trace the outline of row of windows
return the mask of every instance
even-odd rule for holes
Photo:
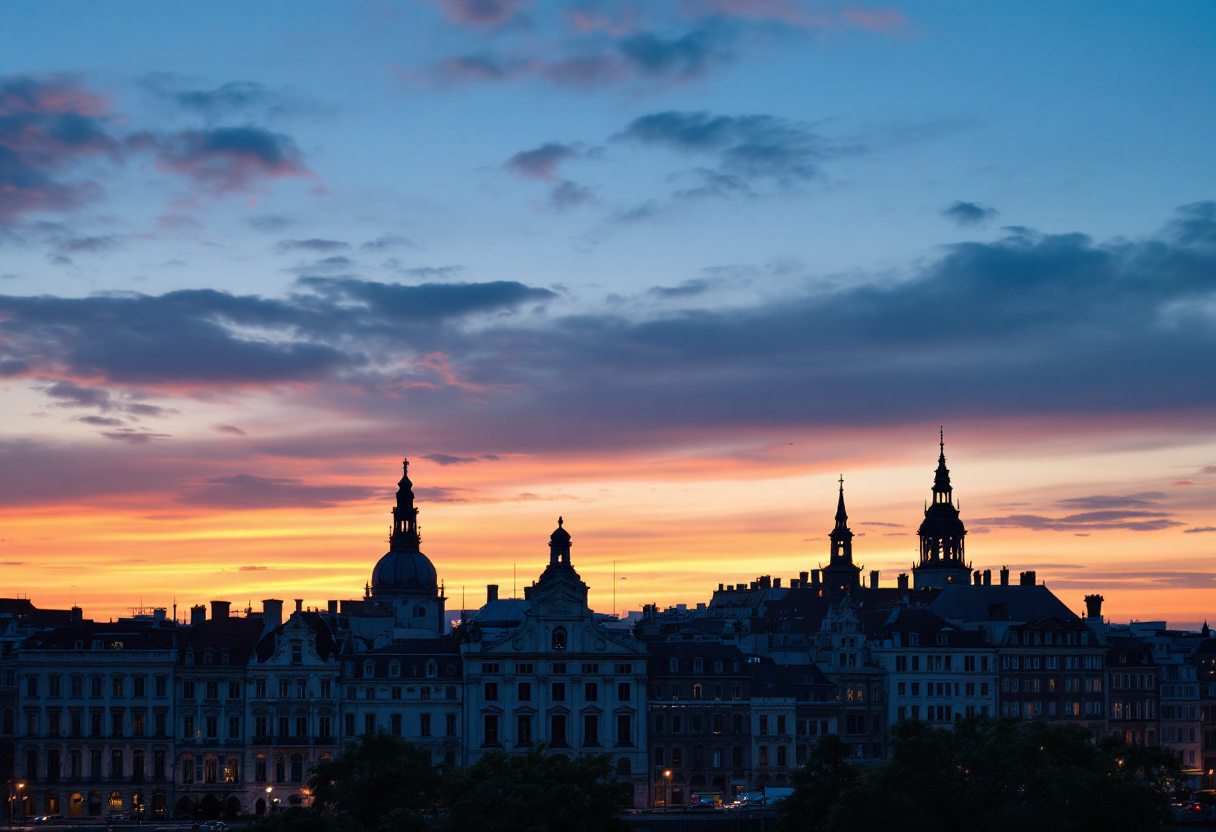
[[[1126,690],[1139,689],[1150,690],[1156,686],[1156,675],[1152,673],[1113,673],[1111,677],[1111,688],[1115,690]]]
[[[59,749],[47,749],[45,756],[45,774],[51,781],[61,777],[78,778],[86,776],[84,751],[74,749],[69,750],[65,759]],[[122,749],[112,749],[109,756],[109,777],[120,778],[130,775],[135,778],[147,777],[149,773],[147,766],[148,756],[144,749],[132,749],[130,757],[130,771],[125,768],[126,757]],[[88,776],[102,778],[106,773],[103,767],[104,756],[102,749],[93,749],[88,752]],[[40,779],[39,756],[36,750],[28,749],[24,756],[26,778],[32,780]],[[151,776],[158,779],[165,777],[165,751],[155,750],[151,759]]]
[[[1111,703],[1111,717],[1116,720],[1127,719],[1154,719],[1155,706],[1152,699],[1144,702],[1138,701],[1123,702],[1117,701]]]
[[[1061,633],[1030,631],[1022,631],[1021,636],[1021,646],[1050,646],[1054,645],[1063,646],[1087,646],[1089,640],[1087,631],[1069,631]],[[1018,644],[1018,637],[1016,633],[1010,633],[1008,643],[1013,644]]]
[[[727,749],[717,748],[711,749],[707,759],[706,750],[703,746],[695,745],[690,750],[688,757],[688,767],[694,770],[705,769],[707,761],[710,768],[722,769]],[[668,748],[658,746],[653,749],[652,756],[653,765],[660,768],[668,766],[682,769],[685,765],[685,748],[678,746]],[[738,769],[744,767],[745,751],[741,745],[735,745],[729,749],[731,767]],[[787,765],[788,749],[784,746],[778,746],[776,756],[779,767]],[[769,765],[769,748],[766,744],[758,749],[758,754],[761,760],[760,765],[765,766]]]
[[[69,698],[84,699],[87,688],[89,698],[104,698],[106,690],[105,677],[101,675],[86,677],[82,675],[69,676],[65,687],[63,675],[51,674],[46,677],[47,696],[52,699],[64,696],[65,688]],[[146,698],[148,694],[148,677],[141,675],[133,676],[129,679],[122,675],[114,675],[110,677],[109,691],[111,698],[126,698],[128,690],[133,698]],[[36,698],[40,695],[41,679],[35,675],[25,676],[27,698]],[[167,676],[155,676],[152,687],[155,697],[167,697]]]
[[[924,698],[945,697],[952,696],[957,697],[961,695],[970,696],[980,696],[989,696],[990,684],[986,682],[978,683],[970,682],[964,683],[948,682],[924,682]],[[902,697],[906,696],[917,697],[921,695],[921,683],[917,682],[908,683],[897,682],[897,694]]]
[[[1065,678],[1061,680],[1053,678],[1044,680],[1039,678],[1021,679],[1015,677],[1001,679],[1001,693],[1009,693],[1028,692],[1037,693],[1041,692],[1056,693],[1061,691],[1065,693],[1079,693],[1083,690],[1087,693],[1099,693],[1103,690],[1103,678]]]
[[[481,674],[497,674],[502,672],[502,667],[513,668],[516,675],[531,675],[535,673],[536,664],[532,662],[503,663],[499,662],[482,662],[481,667]],[[600,674],[602,669],[607,672],[608,665],[597,663],[581,663],[579,667],[582,675],[593,675]],[[629,663],[614,663],[613,672],[617,675],[630,675],[633,671],[633,665]],[[551,674],[567,674],[568,665],[565,661],[550,664]]]
[[[969,705],[957,708],[951,705],[924,706],[924,710],[922,718],[922,707],[918,705],[911,706],[898,706],[897,711],[897,720],[902,721],[906,719],[918,720],[923,718],[927,722],[948,722],[960,720],[965,716],[989,716],[989,705]]]
[[[725,714],[719,713],[710,714],[708,723],[705,719],[706,715],[701,713],[692,713],[687,715],[687,722],[684,714],[675,713],[670,715],[670,733],[674,735],[684,734],[686,725],[691,734],[704,734],[707,724],[713,734],[725,734]],[[745,715],[741,713],[730,714],[731,720],[731,734],[740,735],[745,733]],[[667,716],[663,714],[656,714],[653,718],[654,734],[665,734],[668,723]],[[767,730],[767,717],[760,717]],[[785,733],[783,721],[779,733]],[[782,721],[786,718],[781,716]]]
[[[417,730],[411,735],[426,738],[438,736],[433,715],[429,713],[420,713],[418,717]],[[444,714],[443,736],[454,738],[457,734],[457,724],[458,718],[456,714]],[[381,730],[376,713],[366,713],[363,720],[363,734],[373,734]],[[403,736],[404,719],[402,714],[390,714],[388,732],[394,736]],[[345,716],[345,728],[347,737],[356,735],[356,715],[348,712]]]
[[[85,737],[85,713],[71,712],[66,723],[59,710],[48,710],[46,717],[46,735],[50,737]],[[109,737],[122,737],[128,735],[128,728],[125,709],[117,708],[110,710]],[[135,737],[149,736],[148,715],[140,710],[131,713],[129,734]],[[92,710],[88,715],[89,738],[107,736],[104,730],[106,723],[103,710]],[[167,714],[159,712],[152,715],[152,736],[167,736]],[[38,711],[29,711],[26,716],[26,736],[40,736],[40,720]],[[3,722],[3,734],[13,735],[13,711],[5,710]]]
[[[549,733],[547,738],[536,737],[533,730],[534,718],[529,714],[516,714],[514,744],[518,747],[529,746],[544,739],[550,747],[569,747],[577,740],[568,730],[568,716],[563,714],[550,714],[548,722]],[[600,730],[601,717],[597,714],[584,714],[582,724],[581,747],[598,747],[602,745]],[[619,713],[615,718],[616,733],[613,741],[616,747],[630,747],[634,745],[632,729],[632,715]],[[482,743],[487,746],[503,745],[503,738],[500,734],[500,716],[486,713],[483,717]]]
[[[550,702],[567,702],[567,682],[551,682],[550,687]],[[483,686],[483,700],[487,702],[500,702],[500,682],[485,682]],[[595,702],[600,700],[600,684],[596,682],[583,682],[583,702]],[[533,682],[517,682],[516,687],[516,701],[527,702],[533,699]],[[616,702],[632,702],[632,682],[617,682],[616,687]]]
[[[679,684],[651,684],[650,689],[651,698],[655,700],[678,700],[682,698],[685,691],[689,692],[692,700],[702,700],[708,698],[706,685],[695,683],[686,688]],[[708,690],[714,701],[723,701],[727,692],[726,686],[722,684],[715,684]],[[737,683],[729,686],[729,698],[736,701],[743,699],[743,685]]]
[[[690,663],[686,660],[682,663],[679,657],[672,657],[668,658],[668,673],[681,673],[682,667],[686,670],[690,668],[692,673],[705,673],[706,663],[703,657],[693,657]],[[716,659],[712,664],[712,673],[719,674],[725,672],[725,661]],[[736,658],[731,661],[731,673],[737,673],[741,672],[741,661]]]
[[[953,671],[960,668],[963,672],[983,672],[990,672],[990,656],[962,656],[962,664],[957,668],[954,655],[923,655],[923,671],[927,672],[940,671]],[[922,670],[922,655],[897,655],[895,659],[895,670],[899,672],[905,672],[910,670],[916,672]]]
[[[430,660],[421,665],[411,664],[411,675],[416,677],[420,675],[420,669],[424,678],[438,678],[440,674],[440,664],[435,660]],[[403,664],[398,660],[394,659],[385,666],[388,677],[397,678],[402,676]],[[376,662],[368,660],[362,664],[362,678],[376,678]],[[444,675],[451,677],[459,675],[456,664],[449,663],[443,666]],[[347,677],[354,677],[355,663],[346,661],[344,668]]]
[[[1053,701],[1045,703],[1041,701],[1007,701],[1002,703],[1002,716],[1022,716],[1026,717],[1059,716],[1069,717],[1094,716],[1101,716],[1104,711],[1103,703],[1099,701],[1089,701],[1085,702],[1071,701],[1060,703]]]
[[[446,700],[457,700],[458,686],[451,685],[442,687],[424,685],[417,688],[420,700],[440,699],[440,693]],[[393,686],[389,688],[390,700],[403,700],[403,692],[413,694],[416,688],[410,687]],[[370,685],[363,688],[363,700],[377,700],[377,690],[375,686]],[[359,688],[352,685],[347,687],[347,699],[352,701],[358,699]]]
[[[1057,655],[1035,656],[1002,655],[1002,669],[1011,669],[1036,670],[1041,669],[1054,670],[1062,668],[1068,670],[1078,670],[1083,668],[1087,670],[1101,670],[1103,666],[1103,657],[1099,655],[1075,656],[1061,656]]]

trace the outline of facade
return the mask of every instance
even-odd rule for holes
[[[873,648],[878,662],[885,672],[888,721],[892,724],[910,719],[946,726],[965,717],[995,715],[998,707],[998,659],[996,650],[981,633],[952,626],[938,616],[925,609],[899,608],[883,628],[880,642]]]
[[[491,750],[517,754],[543,743],[548,754],[608,753],[611,757],[619,780],[634,788],[634,806],[647,806],[645,690],[647,657],[644,647],[623,633],[610,631],[597,621],[587,602],[588,589],[571,562],[572,540],[559,517],[558,528],[551,534],[549,564],[536,582],[525,589],[523,615],[517,624],[487,619],[485,628],[476,615],[464,633],[465,704],[463,733],[466,765]]]
[[[24,782],[22,807],[24,815],[51,814],[80,817],[126,812],[154,819],[167,817],[173,792],[171,727],[174,723],[173,672],[177,663],[176,632],[162,618],[140,620],[126,619],[110,625],[82,622],[35,635],[22,649],[16,675],[18,721],[15,753],[17,774]]]
[[[1150,646],[1134,636],[1109,634],[1106,639],[1107,653],[1106,657],[1108,702],[1109,732],[1122,737],[1126,743],[1157,745],[1160,729],[1158,708],[1159,670],[1153,658]]]
[[[1069,722],[1087,726],[1099,740],[1106,731],[1105,660],[1107,651],[1086,625],[1076,618],[1072,620],[1050,617],[1008,628],[999,646],[1001,665],[999,674],[1001,715]]]

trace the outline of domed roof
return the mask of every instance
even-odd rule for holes
[[[380,559],[373,570],[371,582],[373,593],[377,595],[396,592],[432,592],[437,590],[437,574],[434,566],[426,555],[418,551],[390,551]]]
[[[558,518],[558,526],[551,535],[550,540],[550,545],[571,546],[571,536],[564,528],[564,522],[562,517]]]

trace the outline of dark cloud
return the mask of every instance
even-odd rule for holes
[[[1157,531],[1183,525],[1166,512],[1134,510],[1110,510],[1077,513],[1060,517],[1049,517],[1031,514],[1018,514],[1001,517],[978,518],[975,522],[989,526],[1013,527],[1042,531],[1104,530]]]
[[[100,427],[122,427],[125,423],[122,419],[113,417],[106,417],[93,415],[77,416],[74,420],[82,423]]]
[[[420,501],[436,503],[461,503],[469,501],[469,489],[454,487],[416,487],[415,492]]]
[[[1201,468],[1199,472],[1202,475],[1216,475],[1216,465],[1209,465]]]
[[[1071,575],[1061,578],[1053,577],[1043,582],[1056,589],[1092,589],[1099,586],[1112,588],[1141,589],[1150,588],[1173,589],[1191,589],[1211,587],[1216,580],[1216,574],[1209,572],[1174,570],[1160,570],[1156,571],[1087,571],[1083,574]]]
[[[464,271],[464,267],[459,265],[451,265],[453,266],[430,267],[418,267],[403,269],[403,273],[412,277],[434,280],[433,279],[446,280],[455,277]]]
[[[895,528],[903,528],[906,524],[875,521],[863,521],[857,524],[859,525],[868,526],[875,526]]]
[[[120,239],[113,235],[104,235],[102,236],[90,236],[73,238],[64,240],[57,244],[58,251],[68,253],[104,253],[120,247]]]
[[[845,154],[861,152],[861,147],[839,145],[814,132],[809,125],[767,115],[724,116],[703,112],[664,111],[637,118],[613,139],[670,149],[687,156],[705,157],[715,162],[713,167],[696,169],[686,174],[694,183],[678,193],[683,196],[728,195],[750,193],[761,184],[789,188],[820,177],[822,161]]]
[[[75,208],[100,196],[101,188],[94,180],[78,174],[83,162],[100,157],[118,157],[122,145],[111,133],[106,100],[84,89],[77,78],[66,76],[10,76],[0,78],[0,223],[10,222],[19,216],[36,211],[60,211]]]
[[[113,405],[109,391],[99,388],[82,386],[72,381],[62,380],[45,387],[43,391],[48,397],[56,401],[56,407],[96,407],[103,411],[111,409]]]
[[[189,504],[231,509],[300,508],[326,508],[346,503],[363,501],[377,495],[378,489],[352,484],[305,484],[301,480],[289,478],[270,478],[249,474],[209,477],[199,486],[183,495],[178,501]]]
[[[557,214],[583,204],[596,201],[592,188],[567,180],[561,182],[552,189],[548,198],[548,208]]]
[[[473,314],[513,308],[523,303],[545,301],[556,297],[555,293],[546,289],[532,288],[516,282],[498,281],[483,283],[431,283],[412,286],[382,283],[345,278],[302,278],[298,283],[334,303],[358,303],[370,313],[395,321],[436,322]]]
[[[1216,527],[1212,526],[1204,526],[1202,527],[1194,527],[1189,529],[1185,529],[1184,533],[1188,534],[1216,532]]]
[[[505,169],[521,177],[553,182],[559,180],[557,169],[559,164],[578,155],[579,145],[550,142],[531,150],[517,152],[502,165]]]
[[[361,250],[375,252],[385,251],[397,248],[415,248],[416,246],[414,242],[405,236],[397,234],[384,234],[374,240],[363,243],[360,247]]]
[[[344,255],[335,255],[317,260],[310,263],[306,263],[291,267],[285,270],[296,274],[303,275],[343,274],[352,272],[356,267],[355,261]]]
[[[350,244],[342,241],[329,240],[316,238],[299,240],[282,240],[275,245],[275,249],[282,253],[301,251],[320,253],[344,250],[351,248]]]
[[[498,26],[515,20],[523,8],[529,4],[532,0],[432,0],[442,8],[448,20],[457,24],[479,28]]]
[[[688,280],[674,287],[654,287],[649,290],[650,293],[665,299],[681,299],[698,296],[707,292],[711,287],[711,281],[702,278]]]
[[[723,24],[712,22],[672,37],[667,37],[651,32],[640,32],[624,38],[619,45],[619,53],[624,62],[639,75],[652,78],[688,79],[700,76],[721,64],[732,60],[736,30]]]
[[[998,213],[995,209],[972,202],[957,201],[941,212],[944,217],[951,220],[960,227],[981,225],[996,217]]]
[[[253,126],[180,131],[163,135],[143,134],[133,139],[135,146],[153,150],[159,167],[187,177],[203,189],[217,193],[242,192],[261,180],[285,177],[310,177],[314,175],[303,163],[301,154],[292,137]]]
[[[209,89],[192,88],[186,79],[168,73],[158,73],[146,77],[143,82],[144,87],[160,99],[210,122],[236,117],[246,119],[250,117],[273,118],[316,112],[319,108],[291,88],[272,88],[258,82],[244,81],[231,81]]]
[[[422,456],[422,458],[433,462],[442,466],[446,466],[473,463],[480,461],[479,457],[463,457],[437,453]]]
[[[1057,502],[1060,506],[1073,509],[1090,509],[1094,510],[1109,509],[1149,507],[1157,505],[1168,496],[1161,492],[1142,492],[1136,494],[1121,496],[1113,496],[1099,495],[1064,499]]]
[[[247,432],[236,426],[230,425],[218,425],[213,428],[216,432],[239,436],[247,436]]]

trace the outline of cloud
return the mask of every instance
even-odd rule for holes
[[[711,282],[703,278],[687,280],[674,287],[652,287],[648,292],[664,299],[683,299],[704,294],[711,288]]]
[[[134,141],[137,147],[153,149],[159,168],[187,177],[204,190],[218,194],[247,191],[260,180],[288,177],[313,177],[313,173],[304,165],[300,151],[291,137],[252,126],[180,131],[163,135],[143,134]]]
[[[685,196],[727,195],[752,192],[760,184],[791,188],[820,177],[822,161],[845,154],[861,152],[862,148],[837,145],[816,133],[808,125],[768,115],[725,116],[703,112],[662,111],[636,118],[613,139],[674,150],[687,157],[709,157],[716,165],[711,168],[701,168],[691,172],[698,184],[681,192]]]
[[[479,457],[463,457],[437,453],[425,455],[422,458],[436,463],[442,466],[446,466],[473,463],[480,461]]]
[[[577,144],[564,144],[556,142],[549,142],[531,150],[517,152],[502,165],[505,169],[523,178],[552,182],[560,180],[556,170],[560,163],[578,155],[581,147]]]
[[[43,388],[43,392],[49,397],[55,400],[58,407],[96,407],[103,411],[111,409],[113,405],[109,391],[100,388],[84,387],[72,381],[62,380]]]
[[[981,225],[996,217],[998,213],[995,209],[971,202],[957,201],[941,212],[944,217],[951,220],[959,227],[965,227]]]
[[[218,425],[213,428],[216,432],[238,436],[248,436],[247,432],[237,426],[229,425]]]
[[[253,229],[263,232],[270,233],[280,231],[296,224],[296,220],[284,214],[278,213],[269,213],[252,216],[246,221]]]
[[[114,250],[120,246],[119,238],[113,235],[103,235],[101,236],[90,236],[67,239],[55,244],[58,250],[65,253],[102,253]]]
[[[1216,465],[1208,465],[1203,467],[1199,470],[1199,474],[1204,475],[1216,475]]]
[[[269,567],[257,565],[247,565],[239,567],[238,572],[249,572],[268,571]]]
[[[345,503],[359,502],[378,495],[379,489],[350,484],[307,484],[298,479],[265,477],[249,474],[237,474],[228,476],[211,477],[179,498],[179,502],[195,505],[241,510],[276,508],[326,508]]]
[[[230,81],[211,89],[189,88],[187,80],[169,73],[157,73],[144,78],[144,87],[158,97],[189,113],[200,116],[209,122],[235,117],[276,118],[318,111],[317,105],[307,101],[296,91],[290,88],[274,89],[258,82],[244,81]]]
[[[139,445],[147,444],[161,440],[172,438],[169,434],[158,433],[145,429],[122,428],[114,431],[101,433],[103,437],[128,444]]]
[[[315,253],[320,253],[344,250],[352,248],[347,242],[314,238],[299,240],[282,240],[275,245],[275,250],[281,253],[297,251],[303,251]]]
[[[1069,575],[1065,577],[1053,577],[1044,581],[1056,589],[1092,589],[1099,586],[1137,590],[1149,588],[1162,589],[1190,589],[1211,587],[1216,580],[1216,574],[1209,572],[1174,570],[1160,570],[1158,571],[1087,571],[1082,574]]]
[[[567,180],[560,183],[552,189],[548,198],[548,208],[555,213],[560,213],[583,204],[594,202],[595,198],[593,189],[575,182]]]
[[[1196,527],[1185,529],[1183,533],[1190,534],[1216,532],[1216,527],[1212,526],[1205,526],[1201,527]]]
[[[73,420],[94,426],[105,427],[119,427],[124,425],[125,423],[122,419],[113,417],[105,417],[93,415],[77,416]]]
[[[374,240],[363,243],[360,247],[361,250],[375,252],[385,251],[397,248],[416,248],[415,243],[407,237],[397,234],[384,234]]]
[[[459,25],[481,28],[497,26],[514,21],[525,6],[529,5],[530,0],[431,0],[442,8],[448,20]]]
[[[85,162],[101,157],[117,157],[121,151],[121,143],[110,133],[109,106],[105,99],[84,89],[77,77],[54,75],[50,76],[9,76],[0,78],[0,223],[10,222],[22,215],[37,211],[61,211],[73,209],[101,196],[101,187],[89,177],[74,175]]]
[[[1096,510],[1105,509],[1130,508],[1156,506],[1161,500],[1166,499],[1167,495],[1161,492],[1143,492],[1135,494],[1122,496],[1113,496],[1099,495],[1064,499],[1057,502],[1064,507],[1078,509],[1092,509]]]
[[[1169,513],[1157,511],[1117,510],[1075,513],[1061,517],[1048,517],[1030,514],[1018,514],[1001,517],[978,518],[975,522],[989,526],[1013,527],[1042,531],[1105,530],[1158,531],[1184,525],[1171,519]]]

